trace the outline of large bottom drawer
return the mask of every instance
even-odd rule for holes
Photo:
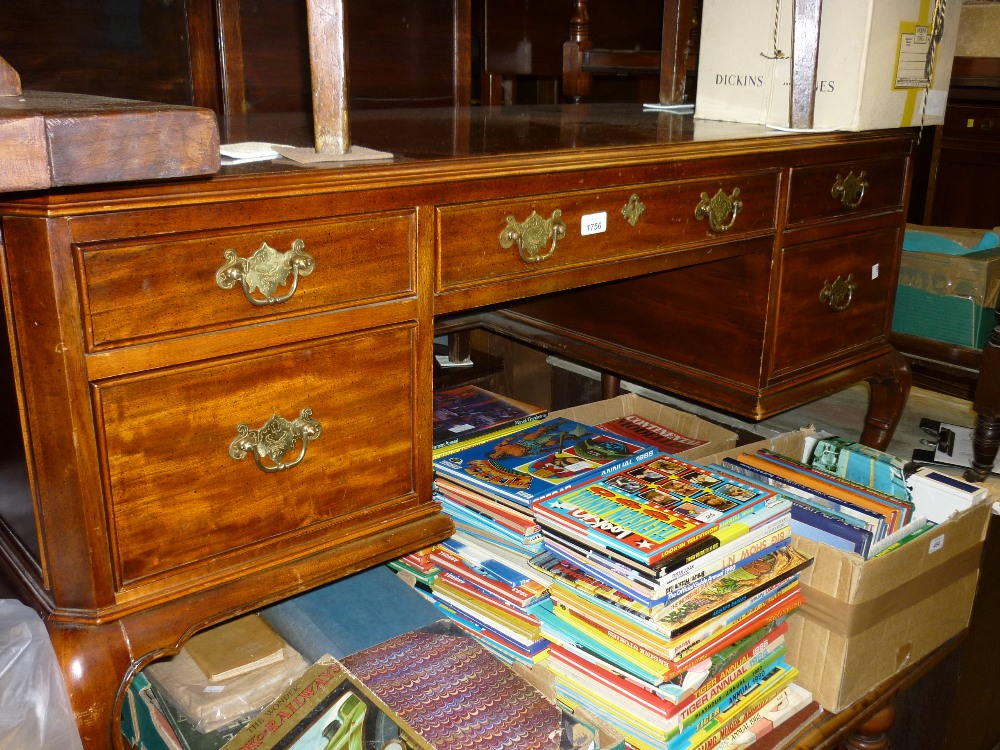
[[[414,379],[414,326],[410,324],[327,339],[284,349],[100,383],[95,386],[96,411],[102,422],[106,447],[105,484],[116,571],[121,589],[152,582],[150,578],[189,577],[307,544],[346,538],[361,527],[383,524],[403,502],[411,505],[415,496]]]

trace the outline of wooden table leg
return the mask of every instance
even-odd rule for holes
[[[874,372],[866,378],[871,387],[869,407],[865,420],[860,442],[876,449],[883,450],[887,447],[904,409],[911,385],[911,373],[906,359],[894,350],[879,359]]]
[[[963,474],[968,481],[983,482],[989,475],[994,465],[1000,446],[1000,325],[996,325],[984,347],[974,399],[973,408],[977,415],[973,436],[973,455],[970,468]]]

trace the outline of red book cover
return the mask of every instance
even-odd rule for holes
[[[677,453],[706,444],[707,440],[689,437],[653,421],[635,414],[626,415],[600,424],[597,426],[633,441],[642,442],[655,447],[666,453]]]

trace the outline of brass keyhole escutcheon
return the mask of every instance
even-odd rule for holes
[[[853,295],[857,288],[853,274],[849,274],[845,280],[839,276],[832,282],[824,281],[823,287],[819,295],[820,302],[828,304],[835,312],[845,311],[852,301]]]
[[[521,259],[528,264],[543,261],[553,254],[559,241],[566,236],[566,225],[561,219],[561,210],[555,209],[549,219],[544,219],[535,211],[523,222],[519,222],[510,214],[506,218],[507,225],[499,235],[499,243],[502,248],[508,249],[516,243]]]
[[[851,209],[857,208],[861,203],[868,185],[865,170],[856,177],[852,170],[845,178],[838,174],[831,190],[831,196],[841,202],[844,207]]]
[[[646,209],[645,204],[641,201],[636,193],[633,193],[622,210],[622,214],[629,224],[634,227]]]
[[[710,200],[706,192],[701,192],[700,201],[695,210],[695,216],[697,220],[707,219],[711,232],[720,233],[730,230],[733,226],[737,216],[743,207],[739,188],[735,188],[729,197],[720,188]]]

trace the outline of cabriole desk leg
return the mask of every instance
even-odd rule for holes
[[[115,732],[119,725],[114,714],[117,692],[132,662],[127,638],[119,624],[114,622],[98,626],[81,626],[49,622],[48,629],[57,658],[62,666],[62,671],[85,750],[103,750],[122,747],[120,734]]]
[[[910,389],[912,376],[906,359],[894,350],[876,360],[874,372],[864,379],[870,384],[870,400],[860,441],[863,444],[881,450],[885,450],[901,417]]]

